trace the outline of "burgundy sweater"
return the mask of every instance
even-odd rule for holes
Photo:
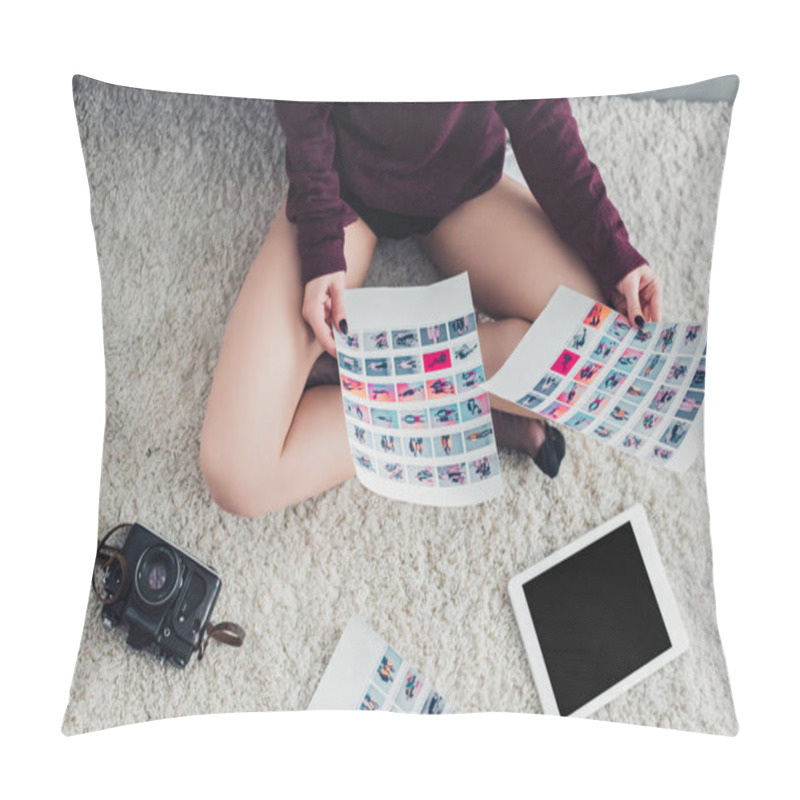
[[[276,113],[286,136],[286,166],[289,182],[287,216],[297,227],[304,282],[327,273],[346,269],[343,251],[344,227],[353,217],[340,196],[355,196],[366,206],[405,215],[442,218],[459,205],[491,188],[502,176],[507,131],[525,181],[563,240],[573,247],[607,290],[629,272],[647,261],[631,246],[626,229],[607,193],[597,168],[589,159],[567,100],[531,101],[444,103],[326,103],[276,102]]]

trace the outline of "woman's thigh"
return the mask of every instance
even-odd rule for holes
[[[313,333],[301,316],[303,293],[296,229],[287,219],[284,204],[279,211],[245,279],[230,316],[211,387],[201,441],[201,458],[209,487],[221,474],[226,483],[252,484],[252,492],[263,491],[263,482],[278,470],[310,369],[322,350]],[[361,285],[367,274],[376,242],[374,234],[359,220],[345,228],[346,283],[349,288]]]
[[[496,319],[514,317],[532,321],[537,317],[559,285],[563,284],[596,299],[602,299],[601,288],[582,260],[559,236],[528,188],[505,176],[488,192],[463,204],[443,219],[431,233],[419,239],[440,270],[448,276],[467,271],[476,307]]]

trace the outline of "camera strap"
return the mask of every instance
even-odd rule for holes
[[[205,636],[201,644],[198,656],[198,661],[202,660],[209,641],[214,639],[224,644],[236,647],[240,647],[243,643],[245,637],[245,633],[242,627],[232,622],[223,622],[216,624],[210,622],[206,625],[205,632]]]

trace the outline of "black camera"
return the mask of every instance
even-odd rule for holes
[[[135,649],[146,650],[180,667],[185,667],[194,651],[199,650],[221,587],[220,577],[213,569],[202,564],[176,546],[136,522],[130,528],[122,548],[106,548],[111,555],[107,560],[104,583],[105,595],[102,619],[110,628],[124,623],[128,629],[127,643]]]

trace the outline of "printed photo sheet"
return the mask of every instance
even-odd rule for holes
[[[446,506],[467,505],[491,499],[502,492],[502,481],[468,278],[465,273],[427,287],[354,289],[344,292],[349,334],[335,333],[346,427],[357,476],[367,488],[390,498],[424,504]]]
[[[629,325],[625,317],[612,309],[562,285],[501,369],[484,385],[488,391],[633,456],[677,472],[686,471],[696,457],[702,442],[702,406],[705,390],[706,350],[706,323],[647,323],[640,329]]]
[[[359,617],[352,617],[349,622],[335,650],[309,706],[309,710],[382,710],[406,713],[429,714],[450,713],[454,711],[425,678]]]

